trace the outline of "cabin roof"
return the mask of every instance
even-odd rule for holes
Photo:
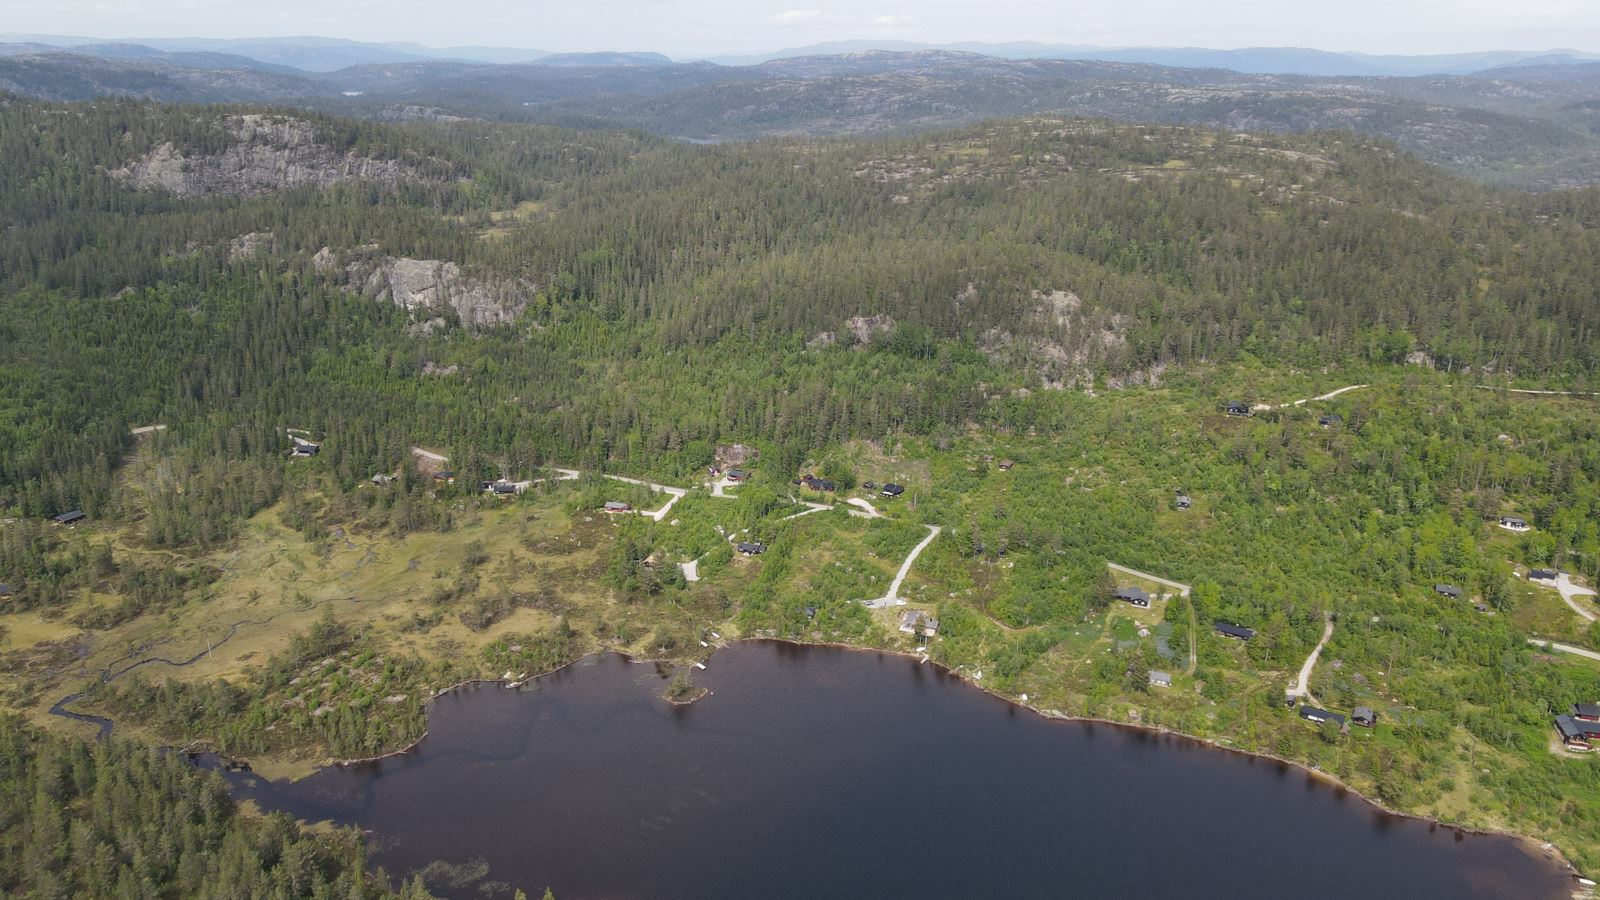
[[[1240,625],[1217,620],[1214,624],[1214,629],[1218,632],[1225,635],[1248,640],[1254,636],[1254,630]]]
[[[1600,717],[1600,703],[1574,703],[1572,708],[1574,716],[1596,717]],[[0,585],[0,589],[6,586]]]
[[[1440,583],[1433,586],[1436,592],[1442,595],[1458,598],[1462,595],[1462,590],[1458,586]]]
[[[1298,714],[1307,720],[1316,721],[1331,720],[1343,726],[1345,720],[1345,716],[1318,708],[1309,706],[1301,706]]]
[[[1146,591],[1136,586],[1122,586],[1117,588],[1114,595],[1116,599],[1131,601],[1148,601],[1149,597]]]

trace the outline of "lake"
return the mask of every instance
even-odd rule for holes
[[[306,819],[356,824],[373,832],[373,861],[397,875],[435,861],[487,863],[487,881],[518,885],[535,898],[548,884],[560,900],[595,898],[920,898],[1181,896],[1187,898],[1558,898],[1571,892],[1571,876],[1524,844],[1383,814],[1359,798],[1289,766],[1130,728],[1046,719],[968,686],[931,665],[894,655],[748,641],[718,651],[695,680],[713,693],[691,706],[674,707],[663,701],[664,673],[613,654],[593,657],[517,690],[490,683],[445,694],[432,705],[429,737],[409,753],[371,764],[329,769],[291,785],[232,775],[238,794]],[[461,898],[497,895],[465,882],[436,892]]]

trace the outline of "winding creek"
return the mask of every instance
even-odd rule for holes
[[[358,825],[372,833],[373,862],[398,875],[439,860],[478,869],[479,880],[429,886],[451,897],[509,896],[509,884],[537,895],[548,884],[562,900],[591,898],[902,897],[1096,897],[1171,894],[1194,898],[1558,898],[1572,892],[1571,874],[1524,841],[1479,835],[1384,813],[1358,797],[1291,766],[1134,729],[1044,718],[971,687],[932,666],[896,655],[750,641],[719,650],[696,679],[712,693],[694,705],[675,708],[661,699],[664,671],[611,654],[593,657],[517,689],[486,683],[440,696],[431,708],[430,735],[405,755],[319,772],[297,783],[269,782],[241,772],[227,775],[238,795],[303,818]]]

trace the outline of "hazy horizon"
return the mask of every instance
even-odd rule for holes
[[[1113,10],[1076,0],[1001,0],[976,8],[950,0],[886,0],[870,5],[810,0],[603,0],[583,8],[529,8],[509,0],[462,0],[441,17],[436,4],[415,0],[323,2],[284,0],[269,6],[189,0],[135,0],[109,8],[100,0],[2,0],[8,33],[128,40],[191,37],[213,39],[327,37],[375,43],[414,43],[430,48],[474,46],[568,52],[611,50],[661,52],[678,59],[759,54],[796,46],[843,41],[901,40],[934,44],[1031,42],[1117,48],[1183,48],[1230,49],[1289,47],[1340,52],[1411,55],[1600,48],[1600,5],[1576,0],[1397,0],[1350,0],[1332,16],[1322,3],[1224,0],[1202,7],[1179,0],[1125,0]]]

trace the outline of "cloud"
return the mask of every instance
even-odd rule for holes
[[[822,11],[815,9],[789,9],[769,16],[766,20],[767,24],[781,26],[789,26],[809,24],[821,21],[823,17]]]
[[[829,26],[881,31],[908,27],[915,21],[912,15],[880,14],[853,14],[811,9],[788,9],[769,16],[765,20],[768,25],[784,27],[807,26]]]

